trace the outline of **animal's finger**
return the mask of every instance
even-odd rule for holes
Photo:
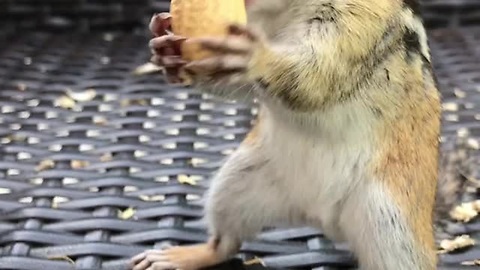
[[[187,64],[187,61],[183,60],[180,56],[176,55],[170,55],[164,56],[158,55],[154,55],[150,58],[150,62],[151,62],[156,65],[159,66],[167,68],[171,68],[173,67],[177,68]]]
[[[161,14],[157,14],[153,15],[149,24],[149,28],[153,35],[158,36],[166,35],[168,30],[171,28],[171,15],[168,13],[159,13]]]
[[[229,37],[225,38],[201,38],[193,39],[186,42],[191,43],[198,43],[202,48],[218,52],[229,53],[248,53],[252,49],[252,45],[250,40],[240,37]]]
[[[146,260],[146,258],[134,266],[132,270],[145,270],[150,267],[152,263],[148,260]]]
[[[175,48],[171,47],[165,47],[160,49],[150,48],[150,51],[152,55],[159,55],[161,58],[162,56],[175,55],[176,53],[176,52]]]
[[[152,264],[147,270],[162,270],[173,269],[177,269],[176,265],[173,263],[169,261],[164,261],[160,262],[160,261]]]
[[[149,250],[145,252],[146,255],[140,263],[136,264],[133,270],[143,270],[147,269],[157,262],[166,262],[168,259],[163,253],[161,250]]]
[[[170,63],[165,63],[165,61],[159,59],[161,58],[157,56],[153,56],[151,60],[152,63],[156,65],[164,68],[164,75],[166,75],[166,78],[169,83],[180,83],[181,81],[179,77],[180,71],[180,70],[185,64],[186,63],[182,60],[178,61],[173,61]]]
[[[148,256],[144,259],[146,260],[153,264],[156,262],[163,262],[168,261],[168,258],[166,256],[159,254],[149,254],[151,255],[146,255]]]
[[[227,55],[225,56],[213,57],[201,60],[191,62],[185,65],[185,69],[196,74],[205,74],[221,72],[238,70],[242,70],[247,67],[248,61],[245,57],[233,55]]]
[[[158,37],[154,38],[149,41],[149,47],[155,50],[159,50],[163,48],[170,47],[176,47],[181,45],[186,39],[187,38],[175,35],[165,35]]]
[[[228,26],[229,34],[234,35],[244,36],[254,42],[258,40],[258,34],[252,30],[243,25],[239,24],[232,24]]]
[[[171,55],[173,56],[166,56],[162,57],[161,61],[162,61],[164,67],[179,67],[184,65],[187,64],[187,61],[183,60],[180,56]]]
[[[132,266],[136,264],[142,260],[146,257],[146,253],[144,252],[139,254],[138,254],[130,259],[130,265]]]

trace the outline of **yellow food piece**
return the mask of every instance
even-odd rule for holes
[[[197,185],[197,183],[194,178],[193,180],[192,178],[187,176],[188,175],[178,175],[178,181],[182,184],[188,184],[193,186]]]
[[[121,219],[122,219],[126,220],[131,218],[135,215],[136,211],[133,207],[130,207],[123,211],[119,211],[118,213],[118,217]]]
[[[218,37],[226,36],[228,32],[227,26],[233,23],[246,25],[247,18],[244,0],[171,0],[170,13],[172,17],[172,29],[174,34],[188,38],[205,37],[205,36]],[[182,44],[182,55],[184,59],[188,61],[199,60],[209,56],[209,52],[201,49],[197,44]]]
[[[480,213],[480,200],[475,201],[466,203],[464,203],[460,204],[462,205],[457,206],[450,212],[450,216],[457,221],[465,222],[466,223],[477,217]]]
[[[475,240],[473,239],[468,235],[461,235],[452,240],[448,240],[446,239],[441,241],[440,246],[441,250],[437,253],[444,254],[442,253],[447,253],[460,249],[473,246],[476,244]]]

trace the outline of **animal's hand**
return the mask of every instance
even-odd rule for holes
[[[229,25],[229,34],[225,37],[207,37],[191,39],[187,40],[188,43],[197,43],[204,49],[211,51],[212,55],[204,59],[190,62],[184,66],[185,70],[193,76],[197,80],[203,81],[206,80],[213,80],[217,82],[231,83],[248,82],[253,58],[260,53],[265,44],[264,40],[260,35],[255,33],[251,30],[243,26],[237,25]]]
[[[152,17],[149,27],[155,38],[151,39],[149,44],[152,54],[151,62],[159,66],[164,67],[167,79],[171,83],[180,83],[181,81],[179,77],[180,70],[186,63],[181,57],[181,45],[186,39],[186,38],[172,34],[171,27],[171,17],[169,13],[160,13]]]

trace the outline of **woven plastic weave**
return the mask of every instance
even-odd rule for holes
[[[86,31],[97,31],[103,29],[114,29],[120,26],[124,28],[133,28],[147,24],[153,12],[163,12],[169,9],[169,0],[43,0],[0,0],[0,23],[6,23],[15,22],[15,28],[31,28],[36,29],[43,28],[61,30],[79,29]],[[426,25],[432,28],[480,25],[480,1],[476,0],[420,0],[421,8]]]
[[[81,33],[61,34],[14,31],[17,26],[0,25],[0,269],[124,269],[127,258],[148,248],[200,242],[206,239],[202,222],[201,197],[208,185],[210,177],[242,139],[248,130],[255,111],[246,105],[221,102],[202,95],[194,90],[167,86],[159,74],[135,75],[132,70],[148,61],[150,55],[147,47],[148,37],[129,33]],[[464,197],[465,202],[480,198],[478,189],[473,188],[480,178],[479,150],[480,126],[480,27],[433,30],[430,34],[433,58],[444,99],[443,158],[448,161],[446,173],[465,175],[471,183]],[[309,228],[278,228],[265,231],[256,241],[243,244],[241,255],[246,260],[258,255],[268,267],[296,269],[348,269],[355,264],[350,253],[340,245],[336,247],[319,232]],[[441,269],[474,269],[461,264],[480,259],[479,245],[441,256]],[[454,223],[448,228],[457,235],[468,234],[480,242],[480,222],[477,218],[466,224]],[[453,148],[460,137],[466,143],[460,150]]]
[[[425,22],[428,27],[437,27],[435,28],[470,26],[480,25],[480,1],[476,0],[422,0],[422,11]]]

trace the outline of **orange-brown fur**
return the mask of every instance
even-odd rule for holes
[[[420,104],[409,104],[408,100],[403,104],[402,113],[397,115],[395,119],[391,119],[387,122],[389,127],[385,129],[385,136],[378,139],[383,140],[380,147],[381,151],[374,164],[374,174],[378,175],[378,179],[383,180],[394,198],[402,208],[403,214],[411,225],[414,233],[419,244],[427,246],[431,257],[435,257],[435,245],[433,231],[433,218],[435,197],[437,188],[438,148],[438,132],[440,124],[439,115],[438,97],[429,95],[413,90],[411,98],[425,100]]]
[[[402,103],[398,104],[396,111],[392,111],[392,104],[384,104],[383,108],[385,120],[383,129],[379,136],[380,146],[380,153],[374,162],[374,174],[382,176],[378,179],[384,179],[396,200],[404,209],[405,215],[414,227],[414,231],[423,243],[427,243],[433,250],[434,244],[432,229],[432,215],[437,187],[438,169],[438,153],[441,109],[440,104],[440,97],[435,85],[424,83],[420,60],[414,64],[418,67],[411,70],[409,74],[404,73],[398,74],[403,80],[402,86],[405,90],[401,97]],[[392,77],[397,75],[393,73]]]

